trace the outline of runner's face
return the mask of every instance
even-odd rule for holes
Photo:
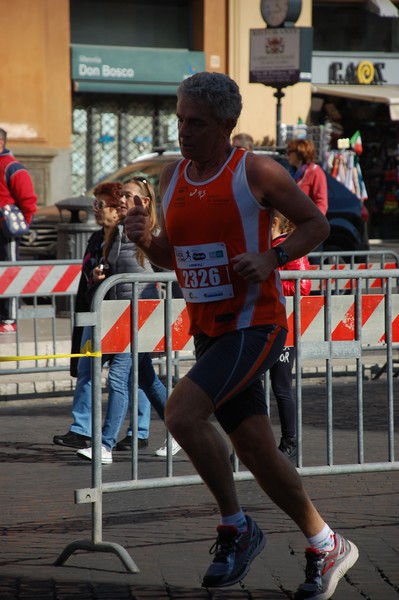
[[[215,118],[211,110],[207,104],[203,102],[198,102],[184,96],[178,100],[176,113],[178,120],[179,142],[182,154],[186,158],[196,161],[208,160],[214,154],[225,150],[227,136],[229,135],[226,131],[226,125]]]

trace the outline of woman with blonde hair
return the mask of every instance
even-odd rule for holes
[[[154,188],[149,181],[143,177],[137,176],[126,180],[123,187],[123,200],[126,202],[122,209],[122,218],[124,218],[129,210],[134,207],[134,200],[135,196],[139,198],[141,202],[146,209],[149,216],[149,226],[150,232],[156,235],[159,230],[156,202],[156,198]],[[165,397],[161,407],[156,393],[154,398],[150,391],[148,395],[150,401],[160,417],[164,420],[164,411],[166,400],[166,390],[161,382],[159,382],[163,388],[162,393]],[[150,355],[144,358],[140,358],[140,361],[144,361],[147,375],[149,375],[151,379],[156,377],[152,364]],[[135,255],[138,262],[143,268],[149,262],[143,251],[137,246],[135,246]],[[167,439],[165,439],[163,445],[154,452],[156,456],[163,457],[167,457]],[[173,456],[181,449],[178,443],[172,437],[171,444],[171,450]],[[131,442],[129,436],[117,444],[119,446]],[[161,388],[155,378],[155,389],[159,392]],[[152,264],[151,269],[156,270]],[[145,356],[141,352],[140,357]]]

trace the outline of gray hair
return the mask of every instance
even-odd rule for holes
[[[249,150],[253,149],[254,142],[253,138],[250,134],[244,133],[238,133],[233,136],[232,141],[233,146],[236,146],[245,148]]]
[[[0,128],[0,140],[1,138],[4,142],[5,144],[7,141],[7,132],[2,128]]]
[[[183,96],[191,97],[194,100],[204,102],[212,108],[214,115],[218,120],[223,121],[230,119],[237,121],[242,109],[242,98],[237,83],[225,74],[213,72],[199,72],[182,81],[178,88],[177,93],[178,100]]]

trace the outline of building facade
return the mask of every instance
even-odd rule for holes
[[[278,88],[269,83],[249,82],[253,75],[252,30],[263,36],[266,26],[261,14],[260,0],[116,0],[109,2],[92,0],[16,0],[2,13],[3,41],[0,69],[3,91],[0,101],[0,125],[9,132],[8,146],[29,168],[34,178],[40,205],[51,204],[62,198],[79,194],[116,168],[157,147],[176,146],[175,94],[177,86],[183,78],[198,70],[227,72],[239,83],[243,98],[243,110],[235,131],[250,133],[258,144],[275,145],[282,125],[292,126],[300,122],[311,125],[333,122],[334,140],[349,137],[359,128],[363,137],[364,152],[361,158],[372,204],[384,206],[384,195],[397,192],[383,181],[385,171],[393,172],[398,141],[399,107],[399,19],[395,17],[397,0],[303,0],[299,17],[293,26],[298,30],[312,30],[311,67],[297,83]],[[279,88],[282,95],[279,100],[275,95]],[[389,6],[390,16],[382,16]]]
[[[80,193],[118,166],[157,146],[176,143],[174,111],[176,87],[183,78],[198,70],[227,71],[227,13],[225,0],[142,0],[102,2],[90,0],[16,0],[2,14],[3,36],[3,59],[0,63],[0,77],[3,84],[3,93],[0,99],[0,124],[8,133],[8,145],[17,157],[25,163],[32,173],[41,205],[51,204],[62,198]]]

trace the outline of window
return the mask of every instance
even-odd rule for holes
[[[327,51],[346,52],[350,51],[369,52],[399,52],[399,19],[380,17],[366,9],[365,5],[339,2],[326,4],[315,1],[313,7],[314,47],[314,51]]]
[[[184,48],[194,50],[192,40],[188,38],[193,29],[192,18],[192,0],[70,0],[71,38],[71,43],[76,44],[111,45],[115,46],[169,48]]]

